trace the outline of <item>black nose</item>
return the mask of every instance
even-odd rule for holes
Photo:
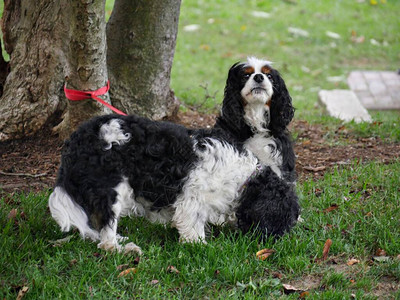
[[[264,79],[263,75],[261,74],[256,74],[254,77],[254,81],[258,82],[256,83],[261,83]]]

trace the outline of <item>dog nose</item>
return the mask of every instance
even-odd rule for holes
[[[258,82],[256,83],[261,83],[264,79],[263,75],[261,74],[256,74],[254,77],[254,81]]]

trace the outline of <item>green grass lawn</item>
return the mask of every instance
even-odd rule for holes
[[[205,298],[260,299],[298,299],[302,290],[307,290],[306,299],[400,299],[400,189],[400,159],[389,164],[360,161],[330,171],[319,181],[308,179],[298,183],[303,222],[298,224],[291,233],[276,241],[269,240],[262,243],[255,238],[238,234],[223,228],[214,228],[207,245],[179,244],[177,232],[173,229],[151,224],[144,220],[126,218],[121,221],[120,232],[142,247],[144,253],[139,262],[133,257],[98,250],[93,242],[82,241],[77,233],[62,233],[51,218],[47,206],[48,191],[38,194],[9,195],[0,201],[0,299],[14,299],[23,287],[30,288],[23,299],[88,299],[155,299],[172,298],[195,299]],[[212,112],[221,102],[228,69],[235,62],[252,55],[271,60],[285,79],[297,110],[295,118],[324,125],[332,136],[342,122],[326,116],[316,104],[318,89],[346,88],[345,78],[350,71],[358,69],[397,70],[400,66],[399,1],[377,1],[377,5],[354,0],[330,1],[304,0],[293,1],[217,0],[184,0],[182,4],[177,45],[173,68],[171,85],[179,99],[187,106],[200,104],[207,95],[211,96],[200,109]],[[389,142],[400,142],[399,112],[375,112],[373,116],[375,124],[346,124],[352,134],[366,137],[377,136]],[[269,258],[263,261],[256,258],[256,252],[264,248],[276,250]],[[295,37],[288,31],[289,27],[301,28],[310,34],[306,37]],[[329,238],[333,241],[327,258],[321,261],[324,244]],[[287,296],[284,284],[292,285],[299,290]],[[200,24],[198,31],[191,32],[185,31],[185,25]],[[126,267],[137,270],[123,277],[117,277]],[[268,18],[254,17],[254,11],[270,13]],[[340,34],[339,40],[327,36],[326,31]],[[53,241],[69,237],[68,243],[57,244]],[[379,248],[387,252],[381,257],[374,257]],[[354,43],[352,39],[364,36],[364,43]],[[338,82],[332,82],[327,79],[334,76],[344,78]],[[107,1],[107,13],[112,10],[112,1]],[[350,259],[357,259],[357,263],[348,265]],[[8,216],[14,208],[15,217]],[[170,271],[173,265],[178,271]]]
[[[400,275],[400,207],[400,200],[398,184],[400,180],[400,163],[385,165],[355,162],[349,167],[336,169],[317,182],[309,180],[299,185],[298,189],[303,210],[302,217],[304,221],[298,224],[291,233],[276,241],[270,240],[261,244],[256,238],[235,233],[223,228],[214,228],[207,245],[179,244],[177,232],[173,229],[151,224],[144,220],[124,218],[121,223],[120,232],[142,247],[144,254],[137,265],[134,257],[97,250],[96,244],[81,240],[77,233],[61,233],[47,210],[47,194],[13,196],[4,200],[0,211],[1,245],[0,268],[0,296],[7,299],[15,298],[17,291],[24,286],[30,287],[26,298],[41,299],[61,298],[65,299],[84,298],[106,299],[113,298],[145,299],[166,298],[183,298],[187,299],[214,298],[252,299],[262,297],[298,299],[300,291],[288,296],[284,294],[283,284],[289,284],[309,292],[307,299],[349,299],[353,293],[357,299],[375,299],[383,289],[386,296],[394,298],[400,297],[400,292],[393,290],[392,285],[399,287]],[[256,258],[256,252],[264,248],[276,250],[271,256],[263,261]],[[327,239],[331,239],[332,243],[327,260],[321,261],[323,246]],[[136,272],[120,278],[121,267],[125,268],[135,268]],[[387,252],[383,257],[373,259],[378,248]],[[17,207],[16,217],[8,221],[8,212]],[[54,240],[70,237],[68,242],[58,245]],[[360,261],[352,266],[346,265],[351,258]],[[169,272],[169,266],[174,266],[179,272]]]

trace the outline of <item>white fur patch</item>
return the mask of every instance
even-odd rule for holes
[[[118,119],[112,119],[107,123],[102,125],[100,129],[99,134],[100,139],[103,139],[107,144],[107,145],[104,150],[108,150],[112,148],[113,143],[117,144],[118,145],[122,145],[126,143],[130,140],[132,134],[128,133],[124,133],[121,129],[121,124],[122,120]]]
[[[249,57],[247,62],[244,67],[245,68],[251,67],[254,71],[249,77],[241,92],[241,97],[245,100],[246,104],[244,108],[245,112],[244,118],[245,118],[246,123],[259,132],[263,132],[267,131],[266,127],[268,119],[265,118],[265,114],[269,112],[269,106],[266,105],[273,95],[273,86],[266,73],[263,72],[263,68],[270,65],[272,62],[258,59],[254,57]]]
[[[261,103],[252,103],[254,104],[249,104],[244,107],[245,115],[244,113],[244,118],[247,124],[249,125],[258,132],[266,132],[268,131],[267,126],[267,120],[265,115],[270,113],[269,112],[269,107]]]
[[[50,211],[52,216],[59,225],[62,231],[67,232],[73,227],[77,228],[83,238],[89,238],[95,241],[100,239],[99,233],[88,226],[88,218],[86,214],[82,208],[72,200],[70,196],[66,193],[64,189],[60,187],[56,187],[52,193],[49,198],[49,205]]]
[[[117,202],[120,206],[120,216],[131,216],[144,217],[153,223],[157,223],[166,224],[170,222],[172,218],[173,213],[173,209],[171,207],[167,208],[164,208],[159,211],[155,211],[151,210],[152,203],[148,201],[142,197],[135,197],[134,192],[128,181],[125,177],[122,182],[117,185],[114,189],[117,193]]]
[[[260,161],[263,165],[268,166],[281,178],[282,178],[281,168],[282,164],[282,158],[281,153],[277,150],[277,146],[275,141],[273,137],[269,137],[262,134],[256,134],[247,140],[245,144],[245,148],[252,152]]]
[[[178,230],[183,241],[204,241],[205,237],[205,226],[207,222],[216,224],[222,221],[235,210],[240,187],[253,172],[256,168],[258,159],[249,152],[245,154],[240,154],[230,145],[214,139],[209,139],[209,142],[200,150],[196,148],[196,153],[200,159],[197,165],[189,174],[186,182],[181,193],[174,204],[175,212],[173,219],[173,224]]]

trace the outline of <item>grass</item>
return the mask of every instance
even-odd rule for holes
[[[316,181],[309,179],[298,184],[304,222],[297,225],[291,233],[276,241],[269,240],[262,243],[255,238],[232,232],[227,229],[214,228],[207,245],[183,245],[178,242],[178,233],[173,229],[151,224],[141,219],[122,219],[120,233],[142,247],[144,254],[137,265],[134,257],[101,251],[92,243],[80,239],[77,233],[62,233],[51,218],[47,208],[48,190],[38,194],[9,195],[0,201],[0,299],[14,299],[23,286],[29,287],[26,299],[133,298],[147,299],[166,298],[299,299],[300,291],[286,296],[283,283],[308,291],[307,299],[355,299],[400,298],[400,292],[391,287],[400,283],[400,223],[400,189],[400,160],[385,164],[360,160],[326,173],[323,179]],[[344,78],[352,70],[359,69],[396,70],[400,56],[400,38],[398,34],[400,1],[378,1],[376,6],[367,1],[319,1],[315,0],[273,1],[184,0],[182,4],[177,45],[173,68],[171,85],[179,99],[187,106],[199,104],[207,98],[202,110],[211,111],[220,104],[228,68],[235,62],[252,55],[272,60],[285,79],[297,109],[296,118],[323,125],[331,136],[342,123],[325,115],[317,103],[318,89],[346,88],[345,81],[331,82],[326,78],[336,76]],[[379,137],[389,142],[400,141],[399,112],[374,112],[372,124],[347,124],[346,128],[354,135]],[[272,248],[276,252],[264,261],[257,260],[254,253],[263,248]],[[327,261],[318,261],[327,238],[333,241]],[[309,37],[294,37],[288,31],[288,27],[297,27],[309,31]],[[136,268],[136,272],[119,278],[119,266]],[[270,13],[269,19],[255,18],[251,11],[262,11]],[[373,259],[377,248],[387,252],[383,260]],[[184,26],[199,23],[200,29],[194,32],[185,31]],[[334,40],[326,35],[326,30],[338,33],[342,38]],[[352,43],[352,35],[365,37],[364,43]],[[53,241],[69,237],[69,242],[57,246]],[[348,267],[347,262],[352,258],[359,259],[359,263]],[[108,15],[112,8],[112,1],[107,1],[106,11]],[[168,272],[168,266],[174,266],[179,272]],[[9,218],[10,211],[17,209],[15,218]],[[377,40],[380,46],[370,43],[371,39]]]
[[[399,297],[399,292],[390,289],[390,284],[400,284],[400,260],[397,256],[400,248],[400,199],[398,185],[400,178],[400,163],[395,163],[383,166],[373,163],[354,162],[350,167],[337,169],[318,181],[308,180],[299,186],[304,222],[297,225],[291,233],[276,241],[271,240],[261,243],[254,237],[234,233],[224,228],[214,228],[207,245],[178,244],[178,233],[173,229],[151,224],[141,219],[122,219],[120,232],[142,247],[145,253],[135,265],[135,256],[104,252],[97,249],[95,244],[81,240],[77,233],[61,233],[47,210],[47,192],[37,195],[16,195],[4,200],[0,212],[1,244],[2,254],[0,261],[0,298],[14,298],[21,287],[26,286],[30,288],[27,298],[33,299],[66,298],[70,299],[85,298],[179,298],[190,299],[207,297],[216,298],[250,299],[268,296],[272,298],[297,299],[300,292],[285,296],[283,284],[291,284],[309,291],[308,299],[333,299],[350,298],[352,293],[362,295],[363,299],[373,299],[377,296],[376,287],[385,288],[386,296]],[[322,249],[327,238],[333,241],[327,261],[314,262],[322,256]],[[257,259],[254,253],[263,248],[275,249],[275,253],[264,261]],[[135,267],[137,272],[120,278],[117,266]],[[385,249],[387,258],[382,262],[372,259],[377,249]],[[56,246],[54,240],[70,237],[69,242]],[[351,267],[346,264],[351,257],[361,261]],[[9,212],[17,208],[16,218],[8,219]],[[168,266],[174,266],[179,272],[168,272]],[[325,212],[333,204],[337,206],[333,211]]]

